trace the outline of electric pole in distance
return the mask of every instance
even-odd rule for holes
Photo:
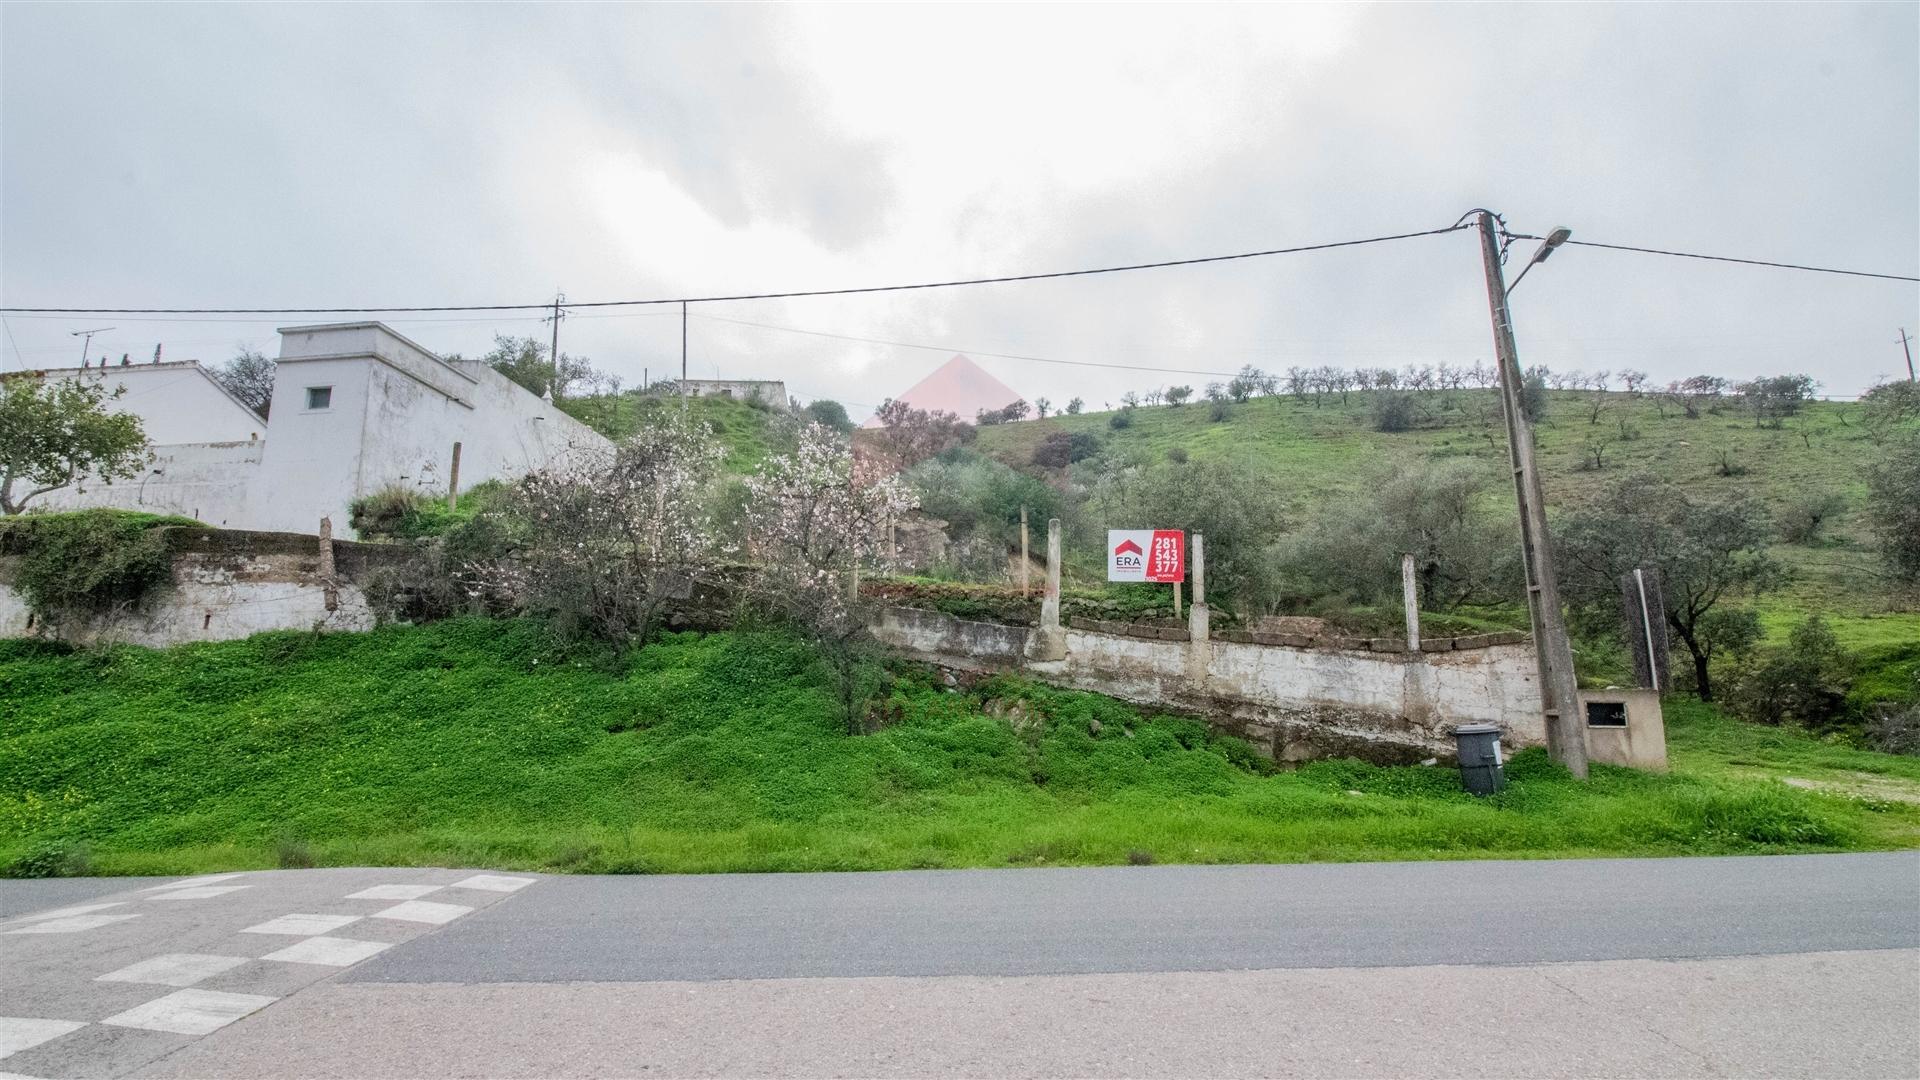
[[[553,396],[554,384],[560,381],[562,377],[561,373],[560,354],[558,348],[558,333],[561,320],[566,316],[563,310],[564,292],[557,292],[552,315],[548,317],[552,324],[549,359],[553,372],[548,384],[547,393],[549,397]]]
[[[1553,565],[1541,484],[1535,460],[1532,425],[1523,408],[1523,375],[1518,362],[1494,216],[1490,211],[1480,210],[1478,220],[1513,480],[1518,502],[1528,604],[1539,671],[1549,749],[1553,757],[1580,779],[1588,775],[1587,755],[1572,656]],[[1542,261],[1568,233],[1558,230],[1527,265]]]
[[[1915,367],[1911,351],[1909,335],[1903,326],[1900,330],[1901,336],[1900,342],[1903,346],[1906,362],[1909,369],[1909,382],[1915,382]]]

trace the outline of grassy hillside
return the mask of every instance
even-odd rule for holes
[[[778,428],[784,418],[770,410],[730,398],[659,396],[628,393],[567,399],[559,402],[559,408],[616,441],[634,432],[645,412],[662,409],[686,409],[691,416],[711,427],[728,452],[725,467],[731,473],[749,473],[758,467],[780,440]]]
[[[1629,470],[1645,468],[1703,492],[1750,490],[1780,515],[1811,493],[1838,492],[1846,504],[1812,545],[1780,545],[1775,552],[1796,571],[1793,586],[1769,600],[1767,610],[1781,616],[1814,610],[1854,616],[1888,616],[1871,629],[1836,626],[1842,636],[1899,634],[1920,642],[1920,615],[1889,594],[1874,575],[1875,561],[1861,510],[1866,492],[1862,471],[1876,448],[1856,403],[1812,402],[1778,429],[1762,427],[1737,407],[1691,419],[1669,406],[1664,417],[1654,398],[1606,393],[1596,421],[1591,392],[1550,392],[1546,417],[1536,430],[1549,508],[1571,505]],[[1089,432],[1103,441],[1103,454],[1160,457],[1178,449],[1197,460],[1213,457],[1255,460],[1278,476],[1292,515],[1303,521],[1338,498],[1356,495],[1398,462],[1428,459],[1479,459],[1492,471],[1504,466],[1506,450],[1494,390],[1430,394],[1422,426],[1402,433],[1378,433],[1370,422],[1371,393],[1354,392],[1343,405],[1337,394],[1300,401],[1282,395],[1234,405],[1225,421],[1211,421],[1207,403],[1138,408],[1126,429],[1110,428],[1111,412],[1066,416],[981,428],[977,447],[1011,465],[1027,466],[1037,444],[1052,431]],[[1591,467],[1594,447],[1599,446],[1601,468]]]
[[[30,642],[0,642],[0,867],[15,872],[179,873],[283,864],[425,864],[657,872],[1515,856],[1719,853],[1885,848],[1920,844],[1919,760],[1844,750],[1775,730],[1754,735],[1706,710],[1675,710],[1669,728],[1679,772],[1665,777],[1601,767],[1587,785],[1573,782],[1533,750],[1514,756],[1509,791],[1488,801],[1462,795],[1453,770],[1324,762],[1277,774],[1239,742],[1211,737],[1193,720],[1148,715],[1109,699],[1001,679],[958,693],[904,668],[894,696],[902,721],[870,737],[841,735],[815,656],[790,638],[748,634],[671,635],[620,664],[561,651],[534,622],[458,621],[345,635],[286,633],[158,651],[130,647],[76,652]],[[1875,779],[1871,794],[1830,786],[1862,773]],[[1000,719],[1014,701],[1038,724]]]

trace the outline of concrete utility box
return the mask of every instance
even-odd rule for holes
[[[1589,761],[1662,772],[1668,768],[1662,708],[1658,692],[1648,689],[1581,690],[1580,705]]]
[[[1505,786],[1503,757],[1499,741],[1500,727],[1490,724],[1471,724],[1457,727],[1454,732],[1457,742],[1459,766],[1463,784],[1467,791],[1480,796],[1492,795]]]

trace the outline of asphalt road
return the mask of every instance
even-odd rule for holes
[[[0,890],[0,1080],[10,1076],[1018,1076],[1077,1075],[1910,1077],[1920,1073],[1920,853],[1775,858],[1135,868],[683,877],[544,877],[435,869],[266,871],[195,881],[4,882]]]
[[[1176,866],[835,874],[564,878],[355,969],[348,980],[410,982],[636,981],[891,976],[1012,975],[1482,964],[1715,956],[1920,947],[1920,852],[1891,854],[1654,860],[1502,861],[1202,867]]]

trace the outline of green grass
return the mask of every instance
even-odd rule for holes
[[[955,693],[906,668],[895,692],[904,720],[870,737],[841,735],[814,654],[788,637],[743,633],[669,636],[620,662],[566,652],[535,622],[458,621],[345,635],[286,633],[158,651],[129,647],[80,652],[27,642],[0,643],[0,865],[25,871],[62,863],[100,873],[177,873],[270,866],[286,858],[329,864],[454,864],[625,872],[842,870],[1071,864],[1690,854],[1877,849],[1916,844],[1920,806],[1791,788],[1770,777],[1819,764],[1908,782],[1914,764],[1744,727],[1677,709],[1671,727],[1678,770],[1668,777],[1599,767],[1590,783],[1575,783],[1534,750],[1513,757],[1508,792],[1485,802],[1461,794],[1453,770],[1327,761],[1276,774],[1241,742],[1211,736],[1193,719],[1149,715],[1107,698],[1004,679]],[[1023,732],[987,713],[988,702],[1020,699],[1046,721]],[[1756,739],[1785,757],[1744,766]]]

